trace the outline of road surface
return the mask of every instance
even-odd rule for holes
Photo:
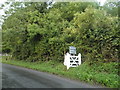
[[[88,84],[81,82],[73,80],[68,79],[54,75],[43,72],[41,72],[25,68],[11,65],[6,64],[2,64],[2,88],[102,88],[99,86],[92,86]]]
[[[2,86],[2,63],[0,63],[0,90],[1,90]],[[0,59],[1,60],[1,56]],[[1,62],[2,61],[0,61],[0,62]]]

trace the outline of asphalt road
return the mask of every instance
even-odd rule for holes
[[[41,72],[25,68],[11,65],[6,64],[2,64],[2,88],[102,88],[99,86],[95,86],[94,84],[94,86],[81,82],[73,80],[72,80],[65,78],[50,74],[43,72]]]
[[[0,90],[1,90],[2,86],[2,63],[0,63]],[[0,58],[1,60],[1,56]]]

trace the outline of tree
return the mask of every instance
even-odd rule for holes
[[[104,8],[107,12],[107,13],[112,15],[113,16],[118,16],[118,14],[119,2],[110,2],[107,0],[103,7],[103,10]]]
[[[94,3],[85,3],[79,2],[81,3],[55,3],[52,8],[47,9],[47,7],[45,3],[32,3],[26,7],[18,10],[6,19],[2,26],[3,28],[2,33],[3,31],[3,51],[8,53],[9,51],[16,59],[23,60],[31,61],[33,62],[41,60],[45,61],[46,60],[52,60],[63,61],[63,57],[66,52],[68,52],[68,47],[72,45],[76,47],[77,48],[77,52],[81,52],[83,57],[83,59],[82,60],[91,62],[95,61],[116,61],[118,60],[119,38],[118,24],[119,24],[117,16],[113,16],[109,15],[106,11],[99,8],[98,4]]]

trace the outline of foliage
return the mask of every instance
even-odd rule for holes
[[[18,10],[6,19],[3,25],[2,24],[3,31],[2,29],[3,37],[3,52],[12,54],[14,58],[21,60],[33,61],[33,62],[41,60],[45,61],[52,60],[63,61],[63,57],[66,52],[68,52],[68,46],[72,45],[77,47],[77,52],[78,52],[82,53],[83,59],[83,61],[89,61],[91,65],[95,61],[109,62],[114,61],[118,61],[119,41],[120,41],[119,34],[120,33],[118,25],[118,17],[116,16],[111,16],[104,10],[99,9],[96,3],[72,3],[68,2],[70,3],[56,3],[52,8],[48,9],[45,7],[47,7],[45,3],[32,3],[26,7]]]
[[[108,0],[106,0],[106,2],[103,7],[107,12],[107,13],[112,15],[113,16],[118,16],[120,5],[119,7],[120,3],[119,1],[111,2]]]

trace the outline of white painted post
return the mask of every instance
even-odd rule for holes
[[[80,53],[78,54],[79,60],[79,65],[81,65],[81,54]]]

